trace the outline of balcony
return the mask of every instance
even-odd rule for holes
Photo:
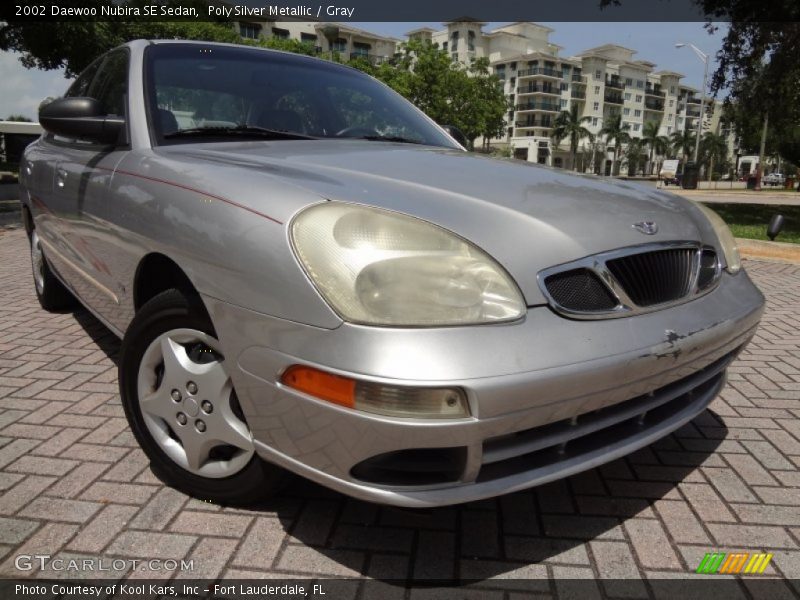
[[[604,97],[605,102],[613,104],[617,104],[622,105],[623,103],[623,98],[622,94],[606,91]]]
[[[560,96],[560,90],[550,85],[532,84],[525,86],[519,86],[517,90],[517,95],[526,94],[536,94],[536,93],[553,95]]]
[[[520,128],[525,128],[542,127],[547,128],[552,127],[552,121],[549,119],[527,119],[529,120],[517,121],[515,123],[515,127]]]
[[[686,116],[689,118],[699,118],[700,114],[700,112],[699,108],[695,109],[691,107],[689,107],[686,112]]]
[[[605,83],[606,87],[611,88],[618,89],[622,89],[624,88],[624,84],[620,80],[611,78],[613,79],[606,79]]]
[[[689,104],[695,104],[699,105],[701,103],[701,99],[700,98],[690,97],[685,101]]]
[[[529,111],[533,110],[555,112],[560,112],[561,109],[559,104],[555,103],[545,102],[529,102],[516,105],[515,109],[518,111]]]
[[[562,72],[552,68],[546,67],[534,67],[524,70],[520,70],[518,73],[518,77],[545,76],[555,78],[563,78]]]
[[[664,110],[664,103],[663,101],[648,99],[650,98],[645,98],[645,109],[648,110],[663,112]]]
[[[646,86],[645,90],[645,94],[648,95],[663,98],[665,97],[665,92],[661,90],[659,86]]]
[[[571,81],[584,84],[586,83],[585,78],[581,73],[573,73],[571,77]]]
[[[586,95],[586,92],[584,91],[575,90],[573,89],[570,94],[571,98],[576,99],[585,99]]]
[[[372,64],[379,64],[387,60],[388,57],[362,52],[350,52],[350,58],[351,60],[360,58],[368,61]]]

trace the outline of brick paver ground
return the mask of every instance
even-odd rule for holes
[[[635,597],[645,593],[644,578],[689,577],[707,550],[774,552],[768,572],[790,578],[800,575],[800,266],[749,261],[747,269],[768,298],[768,310],[754,342],[730,369],[729,384],[710,409],[668,439],[603,467],[538,489],[463,506],[425,511],[406,511],[359,502],[307,482],[293,480],[283,494],[249,510],[224,508],[192,499],[158,482],[127,427],[117,392],[115,357],[120,343],[85,311],[52,315],[40,310],[34,296],[24,232],[0,232],[0,577],[43,576],[38,568],[22,573],[13,566],[17,555],[42,553],[60,557],[194,559],[195,571],[178,576],[346,576],[489,579],[486,588],[513,589],[522,578],[598,578],[605,595]],[[136,573],[135,577],[171,576],[175,573]]]

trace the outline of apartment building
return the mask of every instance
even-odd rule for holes
[[[408,32],[408,36],[428,40],[449,52],[453,59],[465,63],[479,57],[488,57],[492,69],[501,79],[511,107],[506,117],[508,126],[504,136],[490,140],[492,146],[510,146],[516,158],[556,166],[566,166],[569,154],[568,140],[555,147],[550,135],[556,118],[560,112],[577,104],[580,116],[589,118],[585,126],[596,137],[609,117],[619,115],[633,138],[642,137],[646,123],[657,122],[660,135],[669,136],[678,130],[730,132],[719,128],[721,110],[710,98],[706,98],[705,117],[700,119],[700,91],[682,84],[683,74],[667,70],[656,70],[656,63],[636,58],[636,50],[610,43],[591,48],[575,56],[561,56],[562,48],[548,39],[553,29],[529,22],[518,22],[484,32],[485,23],[468,19],[459,19],[445,24],[442,30],[423,28]],[[609,171],[611,167],[611,147],[608,151],[603,167]],[[589,139],[581,141],[581,150],[589,150]],[[733,147],[733,134],[729,143]]]
[[[362,57],[377,63],[387,60],[393,56],[402,40],[369,32],[346,24],[325,22],[313,22],[283,19],[269,20],[256,20],[237,21],[235,25],[241,37],[250,39],[269,38],[291,39],[311,44],[321,52],[335,51],[346,59]]]

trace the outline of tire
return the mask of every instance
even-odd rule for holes
[[[57,311],[75,306],[76,302],[75,298],[71,293],[52,272],[44,254],[41,242],[35,229],[33,229],[29,237],[34,284],[36,295],[41,307],[48,311]]]
[[[279,467],[265,462],[254,452],[250,430],[238,403],[213,325],[198,297],[172,289],[161,293],[145,303],[137,313],[123,339],[119,367],[119,380],[122,403],[130,426],[138,442],[150,460],[154,471],[165,483],[196,498],[221,504],[251,504],[278,490],[284,473]]]

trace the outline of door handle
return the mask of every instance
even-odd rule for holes
[[[65,181],[67,176],[67,170],[60,168],[56,168],[56,182],[59,187],[63,187],[65,185]]]

